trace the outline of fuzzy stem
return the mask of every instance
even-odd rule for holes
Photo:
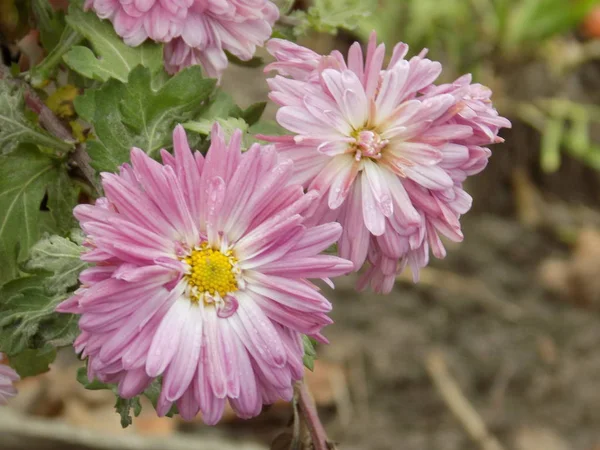
[[[43,128],[56,137],[65,143],[65,151],[75,150],[70,155],[72,161],[81,171],[87,182],[96,190],[98,194],[102,193],[101,187],[94,178],[95,171],[90,165],[90,158],[83,148],[80,144],[75,145],[77,141],[61,121],[43,102],[29,83],[11,77],[9,68],[0,62],[0,79],[4,79],[8,82],[14,83],[24,88],[24,99],[27,107],[38,115],[39,121]]]
[[[54,114],[31,89],[26,86],[24,94],[25,104],[34,112],[38,115],[40,124],[51,134],[63,141],[69,144],[70,149],[76,142],[76,141],[70,132]]]
[[[40,123],[46,130],[58,138],[71,144],[77,143],[71,133],[46,105],[42,101],[32,89],[27,86],[24,96],[26,104],[30,109],[38,114]],[[100,194],[101,189],[94,177],[95,171],[90,165],[90,158],[81,144],[77,144],[74,151],[71,154],[71,160],[80,170],[87,182]]]
[[[298,401],[300,415],[304,419],[310,434],[314,450],[329,450],[330,448],[325,430],[319,418],[314,401],[305,382],[302,380],[295,383],[294,388],[295,389]]]

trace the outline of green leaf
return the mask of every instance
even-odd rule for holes
[[[0,268],[0,286],[4,281],[14,278],[18,275],[18,267],[17,263],[26,259],[29,249],[39,240],[41,227],[48,221],[42,220],[41,202],[48,188],[57,182],[65,168],[61,166],[59,161],[51,159],[32,147],[22,146],[11,154],[0,156]],[[65,191],[64,195],[68,197],[69,193]],[[61,195],[56,191],[53,195]]]
[[[142,394],[149,399],[154,407],[156,408],[158,401],[159,396],[162,388],[162,379],[163,378],[159,377],[154,379],[147,389]],[[178,413],[178,409],[176,404],[173,404],[172,408],[169,411],[165,416],[168,417],[172,417]]]
[[[81,271],[87,267],[87,263],[80,260],[80,257],[85,248],[61,236],[53,235],[42,239],[33,246],[30,251],[30,257],[25,266],[25,270],[30,271],[44,271],[52,273],[44,281],[43,285],[47,292],[51,294],[64,293],[70,288],[78,284],[78,277]]]
[[[131,408],[133,408],[133,413],[136,418],[141,412],[141,405],[138,397],[134,397],[130,399],[125,399],[118,396],[115,405],[115,409],[121,417],[121,426],[125,428],[132,424],[133,420],[131,414]]]
[[[81,46],[75,46],[63,56],[65,63],[72,69],[86,77],[102,81],[106,81],[111,78],[126,82],[129,74],[137,65],[142,65],[153,71],[158,71],[163,65],[162,46],[149,41],[136,47],[131,47],[125,44],[121,37],[117,35],[110,22],[101,20],[93,11],[83,12],[80,2],[73,2],[69,8],[69,13],[66,18],[68,24],[76,31],[89,40],[94,50]]]
[[[87,374],[87,369],[83,367],[77,371],[77,381],[89,390],[110,390],[116,395],[115,411],[121,415],[121,424],[124,429],[132,424],[131,409],[132,407],[136,418],[141,412],[142,408],[139,395],[129,400],[121,398],[118,394],[118,389],[117,385],[103,383],[98,380],[89,380]],[[155,408],[156,408],[162,386],[162,382],[160,377],[153,380],[149,386],[142,394],[149,399]],[[165,416],[172,417],[179,412],[175,404]]]
[[[288,133],[284,128],[280,126],[277,122],[268,120],[261,120],[256,123],[249,128],[249,132],[254,135],[259,135],[257,134],[276,136],[284,135]]]
[[[142,407],[138,396],[129,399],[125,399],[119,396],[117,386],[112,384],[107,384],[95,379],[91,381],[88,379],[86,367],[81,367],[77,373],[77,381],[89,390],[110,390],[116,395],[116,401],[114,406],[115,410],[121,417],[121,427],[126,428],[133,423],[133,419],[131,413],[131,408],[133,408],[133,414],[136,418],[141,413]]]
[[[54,47],[41,63],[30,70],[29,77],[31,84],[35,87],[40,88],[44,87],[47,82],[54,74],[58,66],[62,61],[63,55],[72,48],[80,43],[84,39],[83,36],[69,26],[66,26],[61,34],[60,39]],[[68,75],[72,76],[75,72],[72,72]]]
[[[304,34],[311,28],[317,31],[335,34],[340,29],[355,30],[365,18],[370,15],[372,6],[367,4],[366,0],[314,0],[313,6],[310,7],[307,12],[301,11],[294,11],[290,16],[300,23],[294,28],[295,35],[300,35]]]
[[[221,125],[226,140],[228,140],[236,129],[242,130],[242,132],[246,132],[248,128],[248,124],[242,119],[231,117],[226,118],[216,118],[214,121],[212,120],[203,119],[199,121],[191,121],[183,123],[183,127],[187,130],[195,132],[204,135],[209,135],[215,121]]]
[[[110,390],[116,395],[115,410],[121,417],[121,427],[126,428],[134,422],[131,413],[131,408],[134,409],[133,413],[136,418],[141,413],[142,407],[138,396],[134,397],[131,399],[125,399],[119,396],[117,385],[111,384],[107,384],[95,379],[91,381],[88,379],[86,367],[81,367],[77,373],[77,381],[89,390]]]
[[[112,390],[114,386],[109,384],[104,383],[96,379],[91,381],[88,379],[86,367],[82,367],[78,369],[76,378],[79,383],[83,385],[83,387],[89,390]]]
[[[250,127],[259,121],[266,107],[266,102],[258,102],[251,105],[247,108],[241,112],[240,116]]]
[[[49,52],[51,50],[58,44],[65,26],[64,15],[60,12],[54,10],[54,9],[48,0],[32,0],[31,5],[32,11],[35,17],[35,21],[37,28],[40,32],[40,39],[45,50]]]
[[[266,106],[266,102],[258,102],[251,105],[247,108],[243,110],[235,103],[231,95],[219,89],[214,96],[209,106],[203,110],[196,120],[187,122],[183,124],[186,129],[205,135],[209,135],[213,122],[218,121],[224,129],[226,136],[230,136],[233,131],[238,128],[247,133],[250,126],[255,125],[262,115]]]
[[[58,348],[72,345],[74,341],[80,333],[79,326],[78,327],[79,316],[73,314],[55,313],[53,317],[42,327],[39,334],[39,338],[41,341]]]
[[[95,120],[96,104],[96,95],[97,90],[91,89],[87,89],[84,94],[78,96],[73,100],[73,104],[76,112],[79,117],[87,122],[91,122]]]
[[[222,127],[227,140],[236,129],[241,129],[243,133],[242,147],[248,148],[255,142],[266,144],[253,135],[260,134],[266,134],[277,135],[286,134],[285,130],[272,121],[259,121],[262,115],[266,106],[266,102],[258,102],[251,105],[243,110],[236,104],[230,94],[218,89],[209,106],[203,110],[196,120],[186,122],[182,124],[187,130],[195,132],[205,136],[209,135],[213,124],[216,120]]]
[[[0,348],[10,354],[19,354],[26,349],[34,349],[42,345],[57,347],[70,345],[79,333],[77,315],[55,313],[56,306],[68,296],[67,291],[78,284],[78,275],[87,265],[79,259],[83,247],[60,236],[52,236],[43,239],[32,247],[30,260],[25,264],[25,270],[41,272],[43,274],[19,278],[4,285],[0,291]]]
[[[199,113],[213,91],[216,80],[202,78],[200,66],[193,66],[180,72],[157,87],[149,70],[140,66],[131,72],[127,85],[112,79],[99,89],[86,91],[85,95],[75,98],[75,108],[79,115],[94,124],[94,129],[97,140],[88,142],[87,149],[92,159],[92,166],[100,171],[115,171],[119,165],[129,160],[130,149],[134,146],[145,150],[150,156],[155,157],[160,149],[171,145],[172,132],[175,125],[191,118]]]
[[[52,136],[28,119],[24,112],[24,104],[23,89],[18,87],[8,79],[0,79],[0,154],[6,154],[16,149],[19,144],[26,143],[30,143],[53,148],[63,151],[69,151],[73,146]]]
[[[10,357],[10,364],[22,378],[33,376],[49,371],[49,364],[55,360],[57,352],[55,348],[50,345],[45,345],[44,347],[37,349],[28,349],[16,355]]]
[[[48,185],[48,199],[47,206],[53,219],[54,229],[61,234],[65,234],[77,225],[73,213],[73,208],[77,205],[80,187],[68,174],[67,170],[59,170],[56,174],[53,182]]]
[[[230,116],[239,117],[242,110],[235,103],[231,95],[224,91],[218,89],[211,99],[210,103],[202,111],[198,118],[210,120],[220,117],[221,118],[226,118]]]
[[[305,335],[302,336],[303,340],[304,350],[303,362],[305,367],[312,371],[314,370],[314,361],[317,357],[316,348],[315,350],[316,341],[313,339]]]
[[[160,377],[154,379],[148,388],[144,391],[144,395],[149,399],[155,408],[158,404],[158,400],[162,387],[162,380]]]
[[[45,280],[43,276],[34,275],[15,279],[5,284],[0,290],[0,351],[6,352],[9,356],[17,354],[28,348],[39,348],[46,345],[48,338],[52,340],[61,340],[66,335],[72,336],[72,326],[65,326],[65,319],[55,312],[56,306],[68,296],[64,293],[52,295],[48,294],[44,289]]]

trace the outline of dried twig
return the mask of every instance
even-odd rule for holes
[[[435,350],[428,355],[426,361],[426,368],[435,385],[449,409],[461,423],[471,438],[480,446],[482,450],[504,450],[502,446],[496,438],[488,431],[486,426],[482,419],[462,392],[458,384],[449,372],[444,359],[443,355],[440,350]]]

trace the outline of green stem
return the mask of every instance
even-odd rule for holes
[[[42,87],[49,78],[51,77],[55,70],[62,60],[63,55],[73,47],[78,44],[83,40],[84,37],[67,25],[62,34],[60,41],[56,46],[39,65],[32,69],[29,75],[31,84],[35,87]]]

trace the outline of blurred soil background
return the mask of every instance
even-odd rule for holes
[[[324,331],[332,344],[318,347],[319,359],[307,379],[330,437],[344,450],[600,450],[600,157],[595,143],[600,133],[598,113],[594,109],[586,122],[587,154],[572,144],[573,136],[567,133],[578,125],[568,113],[558,114],[548,102],[568,101],[583,109],[600,105],[600,63],[590,46],[600,34],[600,8],[536,44],[535,58],[527,52],[508,58],[508,50],[493,60],[475,58],[466,64],[481,82],[492,86],[499,110],[513,121],[513,129],[502,132],[507,143],[496,145],[487,170],[468,182],[475,208],[462,219],[465,242],[448,245],[448,258],[434,261],[423,271],[420,284],[413,284],[409,273],[401,275],[392,294],[385,296],[354,292],[355,277],[338,278],[335,291],[326,290],[332,300],[334,324]],[[7,409],[0,410],[0,449],[90,448],[233,449],[266,449],[289,424],[293,408],[284,402],[270,407],[258,418],[248,421],[237,420],[231,412],[218,427],[157,418],[149,404],[128,430],[123,430],[113,409],[114,397],[105,391],[86,391],[75,380],[78,363],[73,354],[64,351],[48,374],[19,383],[20,394]],[[262,71],[234,66],[226,74],[223,84],[243,106],[265,99],[268,91]],[[321,53],[336,48],[345,51],[353,39],[366,36],[367,22],[355,34],[315,35],[300,41]],[[592,53],[558,74],[551,71],[549,65],[588,51]],[[429,57],[451,62],[447,82],[463,69],[444,48]],[[384,36],[403,36],[402,21]],[[557,140],[553,125],[558,118],[566,118]],[[276,108],[269,104],[266,117],[273,118]],[[550,2],[566,8],[578,2]]]

